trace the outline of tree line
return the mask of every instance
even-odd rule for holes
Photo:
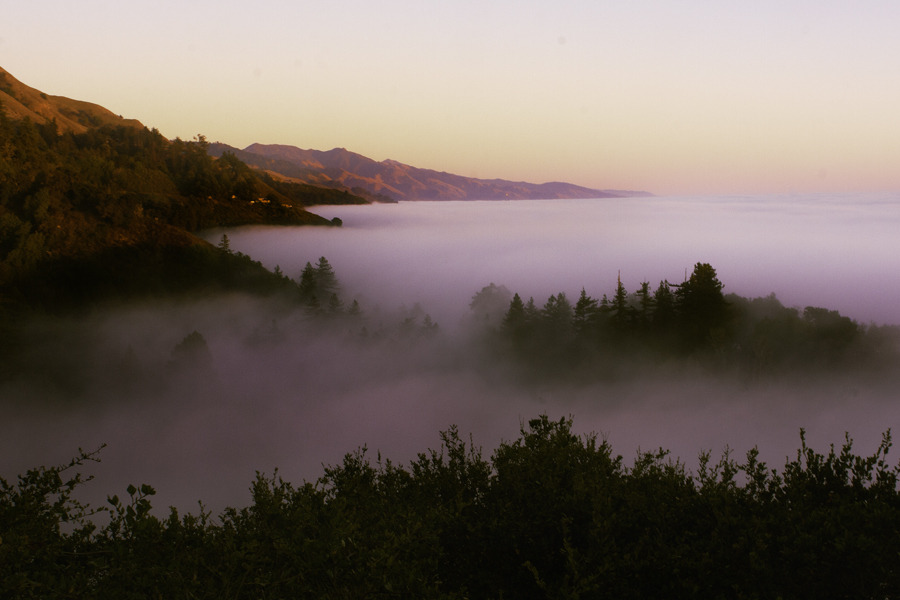
[[[718,368],[732,368],[751,375],[774,371],[783,372],[816,367],[855,366],[886,367],[897,357],[894,348],[898,333],[896,327],[862,325],[835,311],[809,305],[802,310],[783,306],[774,295],[751,299],[724,293],[724,287],[710,263],[697,263],[689,277],[679,284],[662,280],[654,290],[646,281],[632,294],[626,290],[619,276],[613,295],[594,299],[583,289],[573,304],[564,291],[550,296],[541,307],[531,298],[524,302],[518,293],[512,295],[501,321],[488,324],[488,339],[498,353],[526,366],[528,372],[541,375],[556,373],[569,377],[578,372],[585,376],[612,374],[624,364],[632,364],[635,359],[657,361],[686,358]],[[473,309],[486,300],[481,296],[509,294],[507,290],[491,285],[473,298]]]
[[[252,503],[213,515],[201,507],[198,513],[155,515],[151,503],[155,490],[149,485],[129,485],[124,496],[111,495],[103,508],[84,505],[74,498],[88,479],[80,474],[86,462],[99,459],[96,453],[82,453],[66,465],[31,469],[12,483],[0,478],[0,596],[12,598],[133,598],[155,597],[228,598],[692,598],[900,598],[900,499],[897,467],[888,463],[889,433],[871,456],[855,455],[851,439],[821,454],[808,446],[801,430],[799,451],[778,470],[761,461],[755,448],[738,461],[727,452],[716,462],[703,452],[695,473],[663,451],[639,452],[630,466],[596,435],[575,435],[570,419],[553,420],[543,415],[524,424],[517,439],[500,443],[488,458],[453,427],[441,434],[441,447],[423,452],[406,466],[371,458],[364,447],[346,455],[341,464],[327,466],[317,480],[294,485],[277,474],[259,474],[251,486]]]

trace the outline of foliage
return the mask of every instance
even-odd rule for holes
[[[28,120],[10,120],[0,109],[0,298],[26,306],[37,303],[45,310],[69,308],[67,289],[54,275],[70,270],[79,273],[79,288],[97,290],[89,300],[103,299],[107,288],[120,288],[119,279],[151,279],[147,287],[155,287],[157,279],[179,271],[171,262],[201,258],[200,262],[187,266],[199,272],[198,287],[206,287],[209,277],[202,270],[209,265],[191,248],[207,244],[190,233],[206,228],[260,223],[338,225],[303,209],[304,204],[323,199],[314,187],[274,181],[257,173],[229,152],[214,160],[207,152],[208,144],[202,134],[193,141],[167,140],[155,130],[107,126],[90,129],[82,134],[58,133],[54,123],[35,124]],[[162,281],[162,287],[178,287],[188,282]],[[334,191],[326,189],[324,200]]]
[[[768,374],[796,373],[814,369],[855,368],[871,370],[889,368],[896,363],[897,328],[862,326],[837,312],[812,306],[800,310],[783,306],[773,294],[765,298],[748,299],[732,294],[726,295],[713,267],[706,263],[697,263],[691,276],[678,285],[663,281],[653,293],[647,281],[630,295],[619,278],[612,299],[596,300],[583,289],[573,308],[563,292],[551,295],[541,310],[529,309],[517,293],[509,302],[501,327],[491,330],[494,347],[522,369],[528,377],[591,378],[614,377],[636,366],[687,359],[722,372],[731,370],[752,378]]]
[[[201,507],[199,514],[156,516],[151,506],[152,486],[128,486],[126,500],[110,496],[104,525],[90,522],[91,511],[72,498],[85,478],[69,473],[97,455],[82,453],[66,466],[31,470],[14,485],[0,479],[0,594],[13,598],[227,597],[231,598],[472,597],[559,598],[790,598],[813,597],[900,598],[900,502],[897,467],[888,464],[889,432],[871,457],[854,455],[852,439],[822,454],[808,447],[802,430],[800,450],[779,472],[760,462],[755,448],[739,463],[727,452],[714,464],[705,452],[695,475],[664,451],[640,452],[630,467],[597,435],[575,435],[570,419],[551,420],[544,414],[522,426],[518,439],[500,444],[489,459],[453,427],[441,434],[440,448],[422,453],[406,467],[370,458],[365,447],[346,455],[341,464],[326,467],[320,479],[295,486],[278,475],[258,475],[251,487],[252,503],[245,508],[228,508],[215,519]]]
[[[12,484],[0,477],[0,596],[11,598],[66,597],[74,594],[94,576],[91,558],[95,554],[96,528],[88,519],[91,510],[73,497],[76,488],[91,479],[77,472],[86,462],[97,460],[97,451],[89,453],[80,450],[78,455],[67,464],[53,467],[37,467],[18,477],[17,483]]]

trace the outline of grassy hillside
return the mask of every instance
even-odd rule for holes
[[[93,127],[98,127],[103,125],[126,126],[140,129],[144,127],[139,121],[132,119],[125,119],[98,105],[65,97],[49,95],[23,84],[6,71],[0,67],[0,102],[3,112],[12,119],[22,119],[27,118],[36,123],[41,124],[55,122],[61,132],[82,133]]]

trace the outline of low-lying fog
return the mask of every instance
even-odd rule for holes
[[[594,298],[614,292],[618,271],[629,293],[642,281],[679,280],[699,261],[712,263],[727,291],[750,297],[776,293],[785,305],[815,305],[835,309],[861,322],[898,323],[899,199],[895,197],[812,197],[424,203],[354,207],[318,207],[319,215],[343,218],[344,228],[245,228],[227,231],[232,247],[296,278],[305,264],[325,255],[334,267],[346,299],[359,298],[366,314],[390,323],[395,308],[417,304],[440,324],[441,336],[409,342],[393,337],[361,344],[349,334],[320,336],[302,314],[269,302],[237,296],[195,303],[129,307],[109,311],[84,321],[43,324],[33,363],[58,374],[46,385],[16,382],[1,385],[0,476],[10,479],[33,465],[63,463],[78,450],[109,443],[83,497],[100,505],[107,494],[122,494],[127,483],[149,483],[159,490],[153,505],[193,509],[201,499],[213,510],[247,504],[254,471],[278,472],[294,482],[319,477],[323,464],[333,464],[360,445],[402,464],[439,442],[438,432],[455,423],[489,454],[498,441],[516,437],[520,423],[545,411],[552,417],[573,415],[576,431],[601,433],[627,459],[640,449],[666,448],[692,465],[701,449],[718,455],[729,445],[738,457],[755,444],[775,468],[796,451],[802,426],[811,445],[824,451],[849,431],[860,453],[873,451],[885,430],[897,424],[900,410],[891,384],[838,375],[752,383],[703,376],[691,371],[659,373],[649,368],[631,381],[582,387],[522,385],[473,347],[462,325],[472,296],[489,283],[501,284],[542,304],[550,294],[565,291],[573,300],[583,286]],[[209,355],[178,360],[172,349],[194,330],[202,333]],[[216,243],[222,231],[205,234]]]
[[[227,232],[233,247],[295,278],[306,262],[326,256],[349,291],[386,304],[419,302],[444,326],[451,326],[463,315],[474,292],[493,281],[541,303],[550,295],[564,290],[573,300],[583,286],[595,298],[615,291],[617,272],[630,293],[643,281],[650,281],[654,290],[662,278],[678,284],[698,261],[715,267],[726,291],[753,298],[774,292],[786,306],[823,306],[863,322],[900,324],[900,235],[900,194],[886,195],[818,195],[749,197],[661,198],[488,202],[406,202],[393,205],[315,207],[314,211],[328,218],[339,217],[345,222],[342,229],[243,228]],[[222,231],[210,231],[205,237],[217,243]]]

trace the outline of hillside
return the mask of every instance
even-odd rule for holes
[[[328,151],[308,150],[286,145],[253,144],[242,150],[234,149],[221,145],[211,147],[213,152],[232,151],[249,165],[303,182],[346,189],[360,190],[398,200],[506,200],[529,199],[596,198],[640,196],[648,196],[647,192],[616,190],[598,190],[560,182],[537,184],[496,179],[477,179],[407,165],[393,160],[377,161],[342,148],[336,148]]]
[[[207,228],[251,224],[329,225],[336,224],[304,209],[305,204],[363,201],[344,192],[276,181],[258,173],[229,153],[216,160],[209,156],[203,135],[190,142],[178,139],[171,141],[133,121],[124,120],[91,103],[50,96],[25,86],[3,71],[0,104],[0,236],[0,309],[36,309],[54,312],[110,299],[205,290],[277,287],[278,280],[259,265],[218,257],[215,248],[193,234]]]
[[[43,124],[55,121],[59,132],[85,133],[89,128],[106,125],[134,127],[140,129],[144,126],[136,119],[125,119],[98,105],[65,97],[49,95],[23,84],[2,68],[0,68],[0,103],[6,116],[15,120],[27,118],[37,124]]]

